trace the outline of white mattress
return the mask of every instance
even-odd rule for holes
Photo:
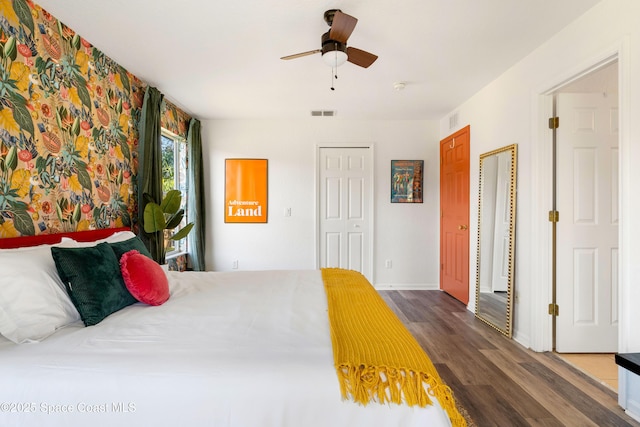
[[[364,407],[341,398],[333,361],[324,289],[319,271],[267,271],[263,272],[195,273],[170,273],[171,299],[159,307],[135,304],[112,315],[96,326],[87,327],[77,324],[64,328],[40,343],[17,345],[7,341],[0,342],[0,426],[172,426],[270,427],[450,426],[450,420],[437,402],[427,408],[372,404]]]

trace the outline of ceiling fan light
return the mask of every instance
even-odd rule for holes
[[[345,63],[348,59],[348,55],[343,51],[338,49],[339,50],[334,50],[328,51],[322,54],[322,58],[325,63],[326,64],[331,67],[337,67]]]

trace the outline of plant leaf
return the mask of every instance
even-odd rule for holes
[[[17,92],[9,91],[8,94],[9,98],[14,105],[14,106],[17,104],[26,107],[27,102],[25,98]]]
[[[14,106],[17,104],[26,107],[27,102],[25,98],[17,92],[15,92],[11,90],[12,91],[8,91],[8,96],[10,100],[14,105]]]
[[[12,146],[9,150],[7,154],[5,159],[5,163],[7,168],[13,170],[17,167],[17,159],[18,161],[17,152],[17,148],[16,146]]]
[[[32,219],[28,212],[24,209],[20,209],[14,206],[13,205],[13,210],[14,227],[23,235],[34,235],[35,231]]]
[[[124,91],[125,89],[125,91],[129,92],[131,91],[129,79],[126,72],[121,66],[119,72]]]
[[[85,170],[79,169],[77,174],[78,180],[82,187],[90,191],[91,191],[92,187],[92,184],[91,179],[89,173]]]
[[[34,30],[34,24],[32,15],[31,10],[25,0],[13,0],[13,8],[20,22],[24,25],[30,30],[33,36]]]
[[[127,226],[127,227],[131,225],[131,220],[130,216],[126,210],[122,210],[124,211],[121,211],[122,217],[123,226]]]
[[[60,221],[63,221],[62,208],[61,210],[60,204],[58,201],[56,204],[55,202],[56,209],[56,213]]]
[[[184,209],[180,209],[180,210],[170,217],[165,228],[169,230],[172,230],[178,226],[184,217]]]
[[[158,231],[165,230],[166,224],[163,212],[160,206],[155,203],[147,203],[144,212],[144,228],[145,232],[149,233],[153,233]]]
[[[80,48],[81,40],[80,41],[80,36],[76,33],[73,37],[71,41],[71,46],[76,50]]]
[[[125,159],[129,160],[131,155],[130,152],[129,146],[126,140],[125,138],[125,140],[121,140],[120,143],[121,150],[125,158]]]
[[[24,130],[28,132],[33,136],[34,130],[33,120],[28,110],[25,105],[21,105],[14,102],[13,116],[17,124]]]
[[[92,107],[91,102],[91,98],[89,92],[87,88],[87,83],[84,78],[80,76],[76,76],[75,81],[76,79],[76,85],[79,97],[83,105],[85,105],[90,111]]]
[[[143,198],[146,204],[147,203],[155,203],[155,201],[150,194],[145,192],[144,194],[143,192]]]
[[[181,200],[182,196],[180,190],[169,190],[166,195],[162,201],[161,206],[163,212],[172,215],[176,213],[180,208]]]
[[[62,129],[63,129],[62,120],[61,116],[60,111],[59,109],[56,109],[56,122],[59,128]]]
[[[73,122],[71,130],[71,134],[75,136],[78,136],[80,131],[80,118],[78,117],[76,117]]]
[[[79,203],[77,203],[75,208],[73,212],[72,220],[75,224],[76,223],[80,220],[81,216],[81,204]]]
[[[194,225],[194,223],[189,223],[183,228],[175,234],[169,238],[172,240],[179,240],[187,236],[189,232],[190,232]]]
[[[10,36],[5,43],[4,48],[4,56],[11,59],[13,61],[15,60],[17,56],[16,39],[14,36]]]

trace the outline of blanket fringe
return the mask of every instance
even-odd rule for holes
[[[342,364],[336,367],[342,396],[343,399],[350,399],[364,406],[371,402],[382,404],[406,404],[410,406],[425,407],[432,404],[430,396],[435,396],[440,404],[449,416],[453,426],[466,426],[466,419],[459,413],[450,388],[442,383],[437,379],[427,373],[417,373],[411,370],[382,367],[353,366],[346,364]]]

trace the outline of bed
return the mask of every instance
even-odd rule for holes
[[[9,333],[13,340],[0,336],[0,425],[5,426],[211,426],[235,427],[342,426],[451,426],[451,417],[435,395],[425,407],[385,403],[359,404],[341,395],[332,348],[332,333],[327,317],[328,303],[321,270],[303,271],[217,272],[167,272],[170,299],[158,306],[137,302],[111,313],[94,325],[86,327],[58,283],[47,288],[58,312],[66,313],[63,320],[45,316],[46,321],[58,325],[30,338]],[[3,272],[0,281],[0,330],[10,313],[3,313],[3,290],[16,282],[27,281],[23,276],[40,277],[35,272],[42,268],[47,281],[58,271],[51,269],[51,260],[37,257],[53,244],[35,239],[28,244],[37,244],[36,249],[1,249],[0,256]],[[99,239],[94,235],[64,237],[55,247],[85,247],[132,237],[123,230],[113,236]],[[20,257],[32,266],[15,277],[6,271],[19,269]],[[1,248],[20,245],[0,241]],[[45,310],[41,303],[32,303],[36,309]],[[35,309],[26,304],[23,313]]]

